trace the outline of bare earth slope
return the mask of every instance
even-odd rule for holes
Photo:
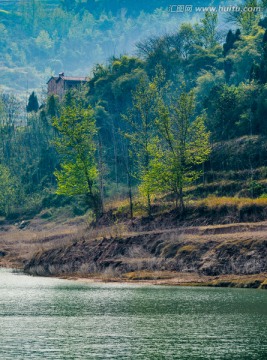
[[[144,231],[138,232],[116,226],[109,226],[98,229],[89,229],[83,219],[77,219],[65,222],[50,223],[40,219],[35,219],[22,230],[13,225],[2,226],[0,236],[0,266],[23,268],[28,274],[48,276],[61,276],[65,277],[120,281],[147,281],[158,284],[167,284],[180,285],[184,284],[226,286],[266,287],[267,271],[267,222],[253,223],[242,223],[227,225],[201,226],[190,227],[184,226],[177,228]]]

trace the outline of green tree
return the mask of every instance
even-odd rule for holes
[[[207,110],[207,124],[208,128],[212,133],[212,139],[215,141],[219,141],[228,140],[236,136],[236,124],[239,120],[239,116],[237,112],[238,106],[238,89],[234,86],[222,85],[218,85],[213,87],[208,95],[204,104]]]
[[[210,153],[209,136],[209,132],[206,131],[204,123],[205,117],[201,116],[194,117],[195,109],[195,100],[193,91],[186,93],[184,88],[178,99],[167,106],[160,98],[158,105],[158,117],[156,122],[159,132],[159,136],[154,138],[148,147],[152,158],[149,165],[149,170],[143,180],[143,188],[149,187],[152,193],[172,191],[175,196],[176,207],[178,207],[178,202],[181,213],[185,209],[183,192],[185,185],[190,183],[198,178],[202,172],[198,170],[198,166],[206,161]]]
[[[218,17],[217,13],[207,12],[206,11],[204,18],[200,20],[200,24],[195,26],[196,32],[200,43],[204,48],[208,49],[212,48],[217,45],[218,33],[217,34]]]
[[[252,31],[253,27],[257,25],[260,19],[260,15],[258,12],[254,11],[245,11],[238,13],[238,20],[245,34],[249,34]],[[255,9],[259,6],[258,1],[256,0],[246,0],[244,6],[248,8]]]
[[[73,105],[62,109],[60,118],[54,118],[53,125],[59,133],[59,136],[55,143],[57,150],[61,157],[60,169],[55,172],[58,186],[56,193],[69,196],[81,195],[85,195],[89,205],[93,206],[92,207],[97,220],[100,216],[102,211],[102,205],[100,200],[98,182],[98,174],[96,158],[96,147],[95,138],[97,134],[97,130],[95,120],[93,108],[84,109],[79,105]]]
[[[226,41],[223,46],[223,53],[225,57],[232,48],[233,50],[234,45],[236,41],[240,40],[241,33],[239,29],[237,29],[234,35],[231,29],[227,34]]]
[[[34,90],[29,97],[28,103],[26,108],[27,112],[37,112],[39,108],[38,100],[36,94],[35,96]]]
[[[144,178],[149,170],[150,156],[149,146],[153,135],[155,115],[154,109],[155,101],[155,88],[153,84],[148,82],[148,78],[142,77],[136,89],[132,94],[133,108],[127,113],[129,114],[123,116],[124,120],[128,123],[130,127],[129,131],[124,134],[129,139],[132,146],[133,155],[137,164],[139,178]],[[148,215],[151,216],[151,193],[149,187],[145,187],[147,191],[143,192],[146,198]]]
[[[235,44],[234,48],[229,53],[225,60],[230,60],[233,66],[233,72],[231,76],[231,83],[240,84],[238,83],[244,82],[250,79],[251,75],[251,68],[252,64],[260,65],[263,49],[263,45],[264,29],[258,27],[254,27],[252,31],[247,35],[243,35]]]
[[[8,215],[10,212],[11,206],[14,205],[15,200],[16,202],[17,186],[16,179],[11,175],[10,170],[6,167],[0,164],[0,212],[4,215]]]
[[[58,116],[59,112],[59,100],[58,96],[52,94],[48,99],[47,102],[47,115],[51,117],[53,117]]]

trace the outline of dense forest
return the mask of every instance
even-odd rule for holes
[[[141,9],[141,5],[129,9],[129,17],[115,1],[107,13],[104,1],[94,2],[74,2],[64,1],[58,6],[52,8],[46,17],[41,2],[22,2],[18,14],[11,9],[3,12],[1,47],[3,59],[1,79],[2,84],[23,84],[42,70],[44,74],[62,69],[63,65],[70,70],[89,69],[94,62],[91,78],[82,89],[68,92],[62,102],[55,96],[38,99],[33,92],[27,100],[26,120],[21,112],[21,103],[15,96],[3,91],[0,100],[0,215],[11,217],[34,214],[46,208],[70,205],[74,214],[80,214],[90,208],[98,219],[106,210],[106,201],[117,197],[128,198],[128,216],[132,218],[142,204],[148,216],[153,214],[157,202],[169,204],[183,213],[187,201],[208,195],[246,197],[266,197],[267,149],[267,19],[262,12],[250,11],[229,15],[229,22],[222,27],[217,13],[205,12],[198,22],[183,22],[173,31],[172,20],[177,26],[177,16],[168,23],[172,31],[152,36],[145,30],[155,26],[159,30],[170,15],[162,10]],[[130,37],[136,41],[135,54],[116,54],[101,64],[103,55],[109,53],[107,49],[116,43],[120,52],[126,51]],[[265,6],[255,0],[246,0],[245,6]],[[16,24],[11,33],[9,15]],[[18,78],[18,67],[26,75]],[[33,18],[29,21],[28,13],[34,9]],[[31,68],[31,76],[27,75],[25,67]],[[21,38],[21,27],[28,37]],[[16,41],[10,41],[11,36],[16,37]],[[164,6],[160,0],[157,6]]]

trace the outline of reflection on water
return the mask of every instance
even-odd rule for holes
[[[80,284],[76,282],[46,278],[34,278],[0,269],[0,360],[57,359],[183,359],[191,360],[210,359],[267,360],[267,291],[205,288],[193,288],[142,286],[119,284]]]

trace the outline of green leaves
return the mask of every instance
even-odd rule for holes
[[[196,167],[206,161],[210,153],[209,138],[209,133],[206,131],[204,123],[204,116],[200,116],[193,118],[195,109],[194,94],[192,91],[186,94],[184,86],[182,92],[177,100],[169,105],[164,105],[163,99],[159,99],[158,108],[158,117],[156,122],[159,132],[159,136],[156,147],[154,147],[154,154],[153,159],[150,163],[150,168],[147,176],[145,177],[144,182],[152,183],[151,188],[160,192],[166,192],[170,191],[174,193],[177,201],[179,197],[181,207],[183,207],[183,189],[185,185],[197,179],[201,174]]]
[[[17,181],[11,174],[8,168],[2,165],[0,165],[0,213],[4,215],[8,215],[12,206],[13,206],[16,201],[17,189]]]
[[[183,189],[185,185],[195,180],[201,175],[198,166],[207,160],[210,152],[209,138],[210,134],[206,131],[204,123],[205,119],[205,115],[194,117],[195,109],[195,96],[193,91],[186,92],[184,83],[182,86],[180,94],[178,98],[174,98],[169,91],[170,87],[168,83],[164,82],[164,72],[162,72],[162,68],[158,67],[156,75],[152,82],[142,79],[133,95],[133,102],[134,106],[131,112],[123,118],[131,125],[130,131],[126,135],[130,142],[135,155],[135,159],[138,171],[137,176],[140,181],[139,191],[148,201],[148,209],[149,209],[151,197],[157,194],[171,191],[175,196],[177,204],[179,197],[181,206],[183,209]]]
[[[72,196],[79,195],[83,195],[88,193],[88,186],[86,174],[84,167],[84,163],[79,159],[74,163],[61,163],[61,170],[55,171],[55,175],[58,183],[58,188],[56,192],[57,194],[62,195]],[[97,173],[96,167],[92,166],[89,167],[89,163],[87,171],[89,179],[92,183],[96,182],[98,175],[98,171]]]
[[[58,186],[57,190],[57,194],[70,196],[81,195],[85,195],[88,200],[93,204],[94,213],[98,218],[100,206],[99,203],[99,192],[97,183],[98,179],[98,172],[96,164],[96,150],[95,137],[97,133],[93,108],[84,109],[81,105],[72,105],[62,109],[61,118],[54,118],[53,125],[59,134],[55,144],[58,151],[61,156],[61,160],[60,169],[55,172]]]

